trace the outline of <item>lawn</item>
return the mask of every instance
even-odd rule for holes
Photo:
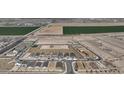
[[[116,32],[124,32],[124,26],[64,26],[63,28],[63,32],[65,35],[68,34],[84,34],[97,33],[103,33]]]
[[[39,27],[0,27],[0,35],[24,35],[38,28]]]

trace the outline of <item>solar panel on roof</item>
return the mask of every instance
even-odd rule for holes
[[[49,62],[47,61],[43,63],[43,67],[47,67]]]
[[[42,63],[41,62],[37,62],[35,66],[39,66],[40,67]]]

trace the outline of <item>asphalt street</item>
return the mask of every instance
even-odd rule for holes
[[[72,61],[66,61],[67,69],[67,74],[74,74],[72,66]]]

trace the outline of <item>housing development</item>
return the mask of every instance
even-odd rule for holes
[[[0,27],[0,73],[8,73],[13,74],[11,73],[24,74],[59,74],[115,74],[124,73],[124,23],[123,19],[72,19],[75,21],[70,21],[68,22],[69,19],[55,19],[51,21],[53,19],[48,19],[47,23],[42,23],[43,18],[37,25],[29,23],[24,22],[20,24],[19,25],[18,23],[19,27],[14,25],[15,27],[8,26]],[[86,20],[83,23],[82,20]],[[40,24],[41,21],[42,24]],[[25,23],[26,25],[23,24]],[[41,25],[40,27],[39,24]]]

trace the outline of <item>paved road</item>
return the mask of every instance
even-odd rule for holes
[[[67,69],[67,74],[74,74],[72,66],[72,61],[66,61]]]

